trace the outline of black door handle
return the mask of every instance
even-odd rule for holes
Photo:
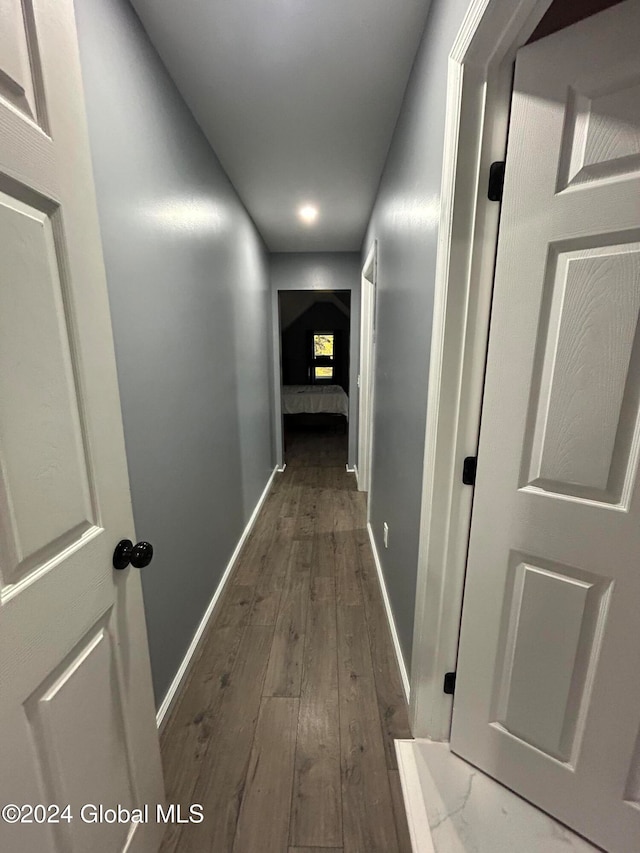
[[[113,567],[118,570],[123,570],[130,564],[136,568],[143,568],[150,564],[153,557],[153,547],[148,541],[141,541],[134,545],[131,540],[123,539],[117,545],[114,551],[113,558]]]

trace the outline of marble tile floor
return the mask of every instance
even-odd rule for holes
[[[396,748],[414,853],[601,853],[598,849],[551,817],[452,753],[447,744],[417,739],[396,741]]]

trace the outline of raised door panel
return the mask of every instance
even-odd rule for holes
[[[638,382],[640,378],[640,342],[638,333],[640,313],[640,243],[550,253],[541,318],[525,447],[522,485],[609,503],[619,503],[628,499],[637,462]]]
[[[55,561],[66,549],[94,528],[97,521],[74,370],[70,295],[64,285],[65,269],[60,262],[63,250],[59,236],[58,212],[51,206],[48,212],[0,192],[0,252],[3,268],[0,296],[0,434],[2,533],[0,560],[4,593],[29,573]]]
[[[577,762],[591,682],[605,625],[611,582],[574,568],[512,552],[510,563],[497,659],[492,718],[493,723],[528,744],[563,762],[573,765]]]
[[[636,70],[626,62],[607,70],[606,75],[599,74],[597,78],[587,76],[580,81],[568,87],[565,114],[565,124],[561,151],[558,190],[584,183],[624,174],[636,169],[640,164],[640,82]]]
[[[52,825],[52,831],[63,849],[104,853],[124,849],[131,825],[122,811],[123,820],[110,822],[99,819],[98,806],[115,810],[119,805],[130,810],[137,806],[132,773],[127,760],[129,751],[115,643],[110,624],[111,612],[99,621],[68,656],[25,702],[24,707],[35,746],[35,763],[45,791],[45,802],[69,804],[74,820]],[[77,758],[73,763],[68,760],[71,754]]]
[[[2,708],[2,724],[12,736],[0,739],[0,760],[2,768],[12,768],[0,777],[0,798],[4,802],[45,806],[50,820],[33,819],[29,822],[15,824],[3,823],[0,827],[0,849],[5,850],[64,851],[68,853],[113,853],[127,848],[139,823],[123,810],[142,808],[147,799],[141,791],[139,773],[134,772],[131,756],[135,754],[131,714],[127,712],[126,693],[115,609],[111,607],[38,683],[29,693],[16,700],[15,691],[8,689],[12,699],[10,706]],[[99,811],[100,807],[117,810],[111,815]]]
[[[39,53],[35,31],[33,11],[31,0],[0,0],[0,97],[17,109],[26,117],[35,121],[42,117],[41,79]]]

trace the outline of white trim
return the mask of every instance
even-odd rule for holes
[[[375,280],[375,270],[376,248],[376,243],[374,240],[374,244],[370,248],[367,254],[362,270],[362,276],[373,284]]]
[[[486,200],[486,182],[490,162],[504,158],[511,91],[511,67],[517,50],[527,39],[550,4],[550,0],[472,0],[449,57],[440,217],[435,280],[434,315],[430,360],[420,533],[412,662],[412,682],[410,716],[413,735],[439,741],[449,738],[452,698],[442,692],[443,673],[455,669],[462,604],[467,545],[471,516],[472,490],[461,483],[460,472],[463,458],[476,452],[478,438],[499,213],[499,205]]]
[[[279,297],[279,290],[272,288],[271,293],[272,323],[272,347],[274,394],[274,434],[276,465],[279,470],[283,471],[286,466],[284,462],[284,445],[283,422],[281,389],[282,383],[281,341]]]
[[[346,463],[345,468],[347,473],[351,473],[355,474],[356,473],[356,469],[355,464],[353,467],[349,467],[348,463],[347,465]]]
[[[280,466],[276,466],[276,468],[275,470],[279,473],[284,473],[285,470],[287,466],[286,463],[284,463]]]
[[[419,772],[416,763],[416,752],[413,740],[394,740],[400,779],[413,853],[435,853],[435,849],[430,828]]]
[[[387,591],[381,564],[374,538],[371,524],[367,522],[367,530],[375,564],[386,615],[392,638],[396,658],[400,672],[404,692],[407,703],[410,701],[410,682],[401,648],[390,602]]]
[[[368,252],[361,272],[360,293],[360,333],[358,391],[358,420],[357,453],[360,475],[358,479],[358,491],[368,491],[371,477],[373,433],[373,407],[375,352],[375,312],[377,269],[377,242],[375,239]]]
[[[271,282],[271,368],[273,380],[273,440],[276,466],[282,466],[284,461],[284,446],[282,400],[282,366],[279,294],[294,291],[311,291],[324,294],[347,290],[350,292],[349,365],[349,413],[347,421],[348,431],[348,460],[354,463],[358,450],[357,420],[358,410],[358,398],[352,389],[357,388],[360,323],[360,287],[358,277],[359,262],[356,258],[358,252],[345,253],[306,253],[310,263],[314,258],[321,260],[309,264],[309,269],[301,275],[284,274],[287,268],[278,261],[276,268],[272,259],[270,272]],[[339,261],[340,271],[336,272],[333,260],[328,261],[328,266],[323,268],[322,255],[336,255],[354,256],[353,260]],[[297,255],[304,253],[288,253],[295,264]],[[275,258],[287,258],[287,253],[276,253]]]
[[[354,464],[353,471],[355,475],[356,479],[356,483],[359,490],[359,477],[358,468],[357,464]]]
[[[158,728],[160,731],[168,719],[171,710],[186,676],[195,657],[196,651],[205,633],[218,601],[230,577],[241,550],[254,525],[258,515],[269,493],[278,469],[274,468],[230,559],[222,577],[200,622],[185,655],[157,712],[156,719]]]

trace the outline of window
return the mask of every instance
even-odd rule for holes
[[[311,374],[313,383],[328,383],[334,381],[334,350],[335,336],[333,332],[314,332],[312,335],[312,345]]]

